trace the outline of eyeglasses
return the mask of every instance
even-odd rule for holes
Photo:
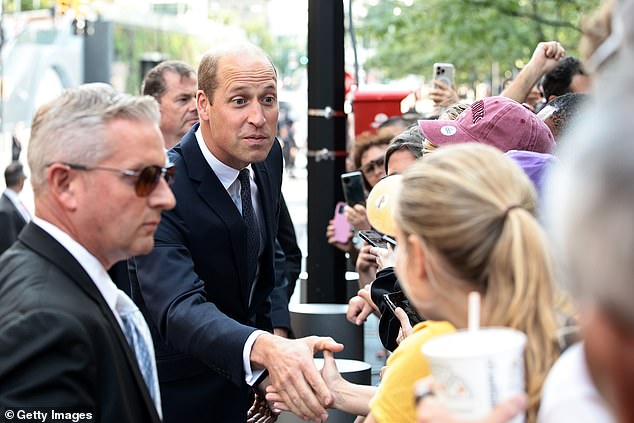
[[[361,167],[361,171],[365,174],[372,173],[376,168],[380,168],[380,169],[384,168],[385,159],[384,156],[382,156],[378,158],[369,162],[368,162]]]
[[[164,167],[154,165],[145,167],[138,170],[128,170],[97,166],[90,167],[83,165],[63,162],[61,163],[75,170],[86,171],[101,170],[119,173],[124,176],[133,177],[137,178],[134,184],[136,195],[140,197],[145,197],[151,194],[158,185],[162,176],[168,185],[172,185],[175,179],[176,173],[176,169],[173,163],[169,163]],[[49,167],[52,163],[47,165]]]

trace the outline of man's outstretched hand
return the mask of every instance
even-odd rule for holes
[[[333,352],[339,352],[343,350],[343,345],[336,342],[331,338],[313,336],[294,340],[286,339],[268,334],[263,334],[256,339],[251,354],[251,361],[254,368],[264,368],[268,370],[271,383],[291,412],[302,418],[317,422],[324,422],[328,417],[326,409],[332,405],[333,400],[332,395],[315,366],[313,358],[315,352],[325,350]]]

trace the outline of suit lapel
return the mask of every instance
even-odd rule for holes
[[[129,345],[116,318],[95,284],[77,260],[58,242],[40,227],[31,222],[26,225],[19,238],[25,245],[55,265],[90,298],[95,302],[104,317],[110,325],[118,340],[147,406],[156,417],[155,421],[159,419],[155,406],[139,369],[135,354]]]
[[[248,268],[246,253],[246,227],[240,213],[228,193],[207,162],[201,152],[196,139],[195,134],[199,124],[196,124],[179,144],[187,167],[188,176],[193,180],[199,195],[205,203],[225,225],[231,239],[232,254],[236,262],[244,308],[247,309],[250,283],[247,273]]]
[[[71,254],[67,250],[45,231],[33,223],[29,223],[19,237],[20,241],[55,265],[87,295],[94,301],[101,305],[102,302],[107,308],[107,306],[97,287],[83,268]]]

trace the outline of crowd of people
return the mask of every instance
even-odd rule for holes
[[[19,160],[5,168],[6,189],[0,201],[0,410],[63,410],[90,422],[273,422],[283,410],[309,421],[327,421],[329,407],[345,411],[366,422],[507,422],[522,414],[527,422],[634,422],[631,394],[634,384],[634,328],[632,272],[634,187],[634,124],[627,115],[634,100],[634,80],[629,69],[634,61],[634,1],[608,0],[586,24],[582,59],[569,57],[558,41],[539,42],[530,61],[500,95],[465,104],[444,84],[433,93],[443,113],[436,119],[396,119],[355,141],[349,168],[361,171],[367,192],[387,181],[395,188],[389,234],[398,246],[385,248],[354,242],[354,232],[388,227],[373,220],[368,204],[349,204],[344,211],[352,229],[346,242],[335,240],[332,221],[325,233],[332,245],[353,257],[359,276],[359,293],[349,301],[347,319],[359,326],[372,312],[380,317],[379,336],[390,355],[378,386],[355,385],[342,378],[334,358],[345,346],[328,337],[293,338],[287,305],[299,273],[301,257],[280,188],[288,144],[278,143],[277,71],[266,53],[249,42],[216,47],[203,55],[197,70],[182,62],[166,61],[147,73],[142,96],[125,95],[102,83],[71,88],[39,108],[32,121],[27,157],[36,213],[27,210],[18,197],[27,177]],[[468,297],[476,291],[481,299],[481,325],[509,327],[525,333],[524,392],[502,400],[487,416],[457,417],[436,396],[429,364],[419,351],[434,338],[468,327]],[[389,309],[383,294],[401,292],[424,321],[414,324],[404,309]],[[312,360],[315,352],[323,352],[325,366],[319,371]]]

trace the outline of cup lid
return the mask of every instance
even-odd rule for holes
[[[431,339],[421,347],[422,354],[430,359],[437,358],[449,359],[466,358],[516,350],[523,350],[526,343],[526,335],[522,332],[511,328],[503,327],[486,327],[475,331],[461,330],[448,334],[440,335]]]

